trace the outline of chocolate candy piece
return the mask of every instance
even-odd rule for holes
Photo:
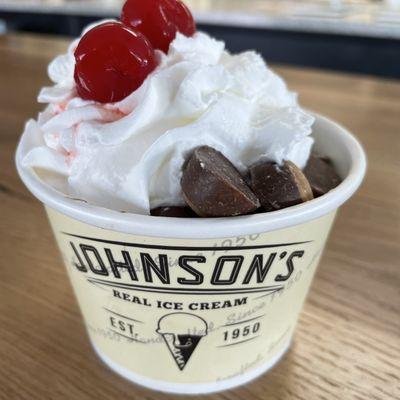
[[[197,216],[189,207],[169,206],[165,207],[159,207],[151,210],[151,215],[154,216],[168,217],[181,218],[196,218]]]
[[[319,197],[325,194],[337,186],[341,183],[341,179],[335,170],[330,160],[326,158],[315,156],[317,155],[311,155],[307,164],[304,170],[304,174],[307,178],[310,183],[311,187],[313,191],[314,197]]]
[[[266,211],[272,211],[281,209],[302,203],[313,199],[312,191],[308,181],[300,169],[296,165],[289,161],[285,161],[282,166],[271,162],[267,162],[255,165],[250,169],[251,181],[251,186],[254,192],[259,198],[262,205]]]
[[[216,150],[207,146],[203,146],[194,150],[192,155],[183,167],[183,174],[181,182],[183,196],[188,205],[200,216],[205,217],[221,217],[242,215],[250,213],[256,210],[260,205],[259,201],[252,191],[246,184],[243,178],[234,166],[226,157]]]

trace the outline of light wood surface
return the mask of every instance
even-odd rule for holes
[[[217,400],[268,399],[272,400],[381,399],[400,399],[399,365],[400,355],[400,133],[400,82],[288,68],[277,68],[291,88],[299,92],[302,104],[335,119],[356,133],[366,149],[369,160],[369,170],[366,180],[357,195],[341,210],[300,320],[293,346],[281,363],[268,374],[245,387],[206,397]],[[66,49],[66,41],[29,36],[6,36],[0,38],[0,277],[0,400],[140,399],[167,400],[177,396],[160,394],[132,385],[108,370],[93,353],[87,338],[79,311],[41,205],[27,191],[17,177],[13,160],[16,144],[26,119],[35,115],[40,108],[35,99],[39,88],[47,83],[46,66],[52,57]],[[194,399],[207,398],[197,395]]]

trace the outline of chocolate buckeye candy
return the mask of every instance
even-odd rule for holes
[[[273,211],[296,205],[313,199],[313,194],[310,185],[308,181],[300,169],[296,165],[289,161],[285,161],[282,166],[272,162],[266,162],[255,165],[250,168],[250,172],[251,186],[254,192],[260,200],[261,204],[266,211]]]
[[[194,218],[198,216],[188,207],[172,206],[167,206],[165,207],[161,207],[155,208],[151,210],[151,215],[154,216],[168,217],[181,218]]]
[[[331,162],[328,158],[319,157],[315,155],[311,155],[305,168],[303,171],[309,182],[313,191],[314,197],[319,197],[325,194],[337,186],[341,183],[341,179],[335,170]]]
[[[181,184],[183,196],[188,205],[201,217],[222,217],[242,215],[250,213],[258,209],[260,205],[259,201],[255,195],[247,185],[241,175],[234,166],[223,154],[212,148],[207,146],[203,146],[195,149],[183,168],[183,175],[181,180]]]

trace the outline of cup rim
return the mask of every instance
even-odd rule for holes
[[[318,218],[335,210],[351,197],[361,184],[366,172],[366,156],[361,145],[349,131],[337,123],[321,115],[315,113],[316,120],[330,126],[335,129],[336,140],[341,142],[349,151],[351,165],[348,174],[341,184],[323,196],[302,204],[277,211],[244,216],[213,218],[181,218],[159,217],[121,212],[89,204],[83,201],[73,199],[54,189],[40,180],[33,170],[22,167],[22,161],[23,155],[20,141],[16,154],[16,166],[21,179],[34,196],[47,206],[63,214],[79,221],[105,229],[130,234],[136,234],[148,236],[175,238],[191,238],[196,239],[229,237],[274,231],[303,223]]]

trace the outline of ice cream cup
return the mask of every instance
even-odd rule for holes
[[[42,182],[34,172],[22,166],[23,146],[18,147],[16,159],[19,174],[26,185],[36,197],[44,203],[85,321],[89,337],[99,357],[114,371],[133,382],[156,390],[178,393],[206,393],[228,389],[252,380],[271,368],[289,348],[299,315],[337,210],[358,188],[365,174],[366,160],[361,146],[349,132],[332,121],[317,115],[313,131],[317,150],[331,158],[343,179],[339,186],[324,196],[301,205],[274,212],[240,217],[209,219],[180,219],[129,214],[101,208],[67,197]]]

